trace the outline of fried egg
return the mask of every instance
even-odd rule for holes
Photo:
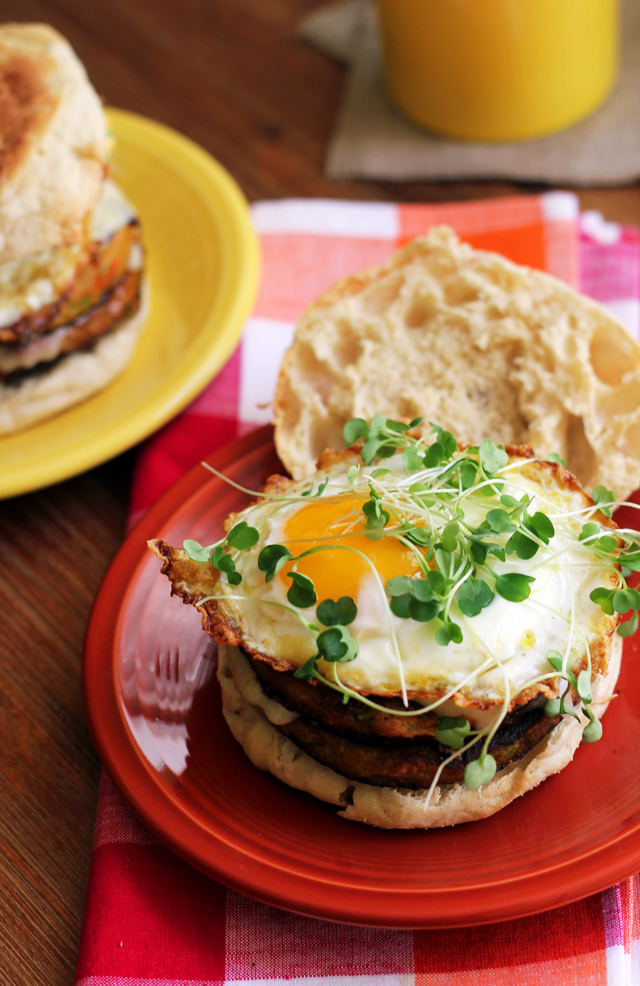
[[[515,602],[497,594],[477,615],[467,616],[452,602],[450,616],[460,628],[462,640],[444,645],[437,640],[438,620],[423,622],[393,614],[386,588],[390,578],[417,579],[433,565],[420,547],[396,536],[403,524],[442,529],[453,519],[476,530],[499,502],[492,490],[468,491],[424,508],[412,493],[421,476],[405,472],[401,455],[385,461],[384,470],[360,465],[356,480],[347,472],[349,463],[341,461],[315,476],[315,494],[308,483],[280,483],[266,490],[264,498],[232,518],[234,525],[243,520],[258,532],[258,544],[233,556],[242,581],[232,586],[220,575],[221,608],[240,630],[245,649],[283,666],[299,667],[316,653],[316,639],[308,624],[317,626],[316,605],[325,599],[353,598],[358,612],[348,629],[359,645],[356,658],[347,662],[317,662],[329,681],[336,675],[343,686],[365,694],[412,697],[429,701],[438,696],[480,709],[506,702],[524,702],[540,689],[540,679],[551,678],[547,655],[552,650],[567,656],[569,666],[589,663],[597,673],[599,660],[606,662],[608,642],[617,622],[588,598],[594,587],[617,585],[616,575],[578,535],[595,508],[571,475],[552,465],[513,455],[501,474],[500,497],[514,503],[526,497],[528,517],[541,512],[553,522],[553,536],[528,560],[512,552],[491,561],[492,577],[514,572],[532,579],[528,598]],[[261,550],[270,545],[284,545],[294,557],[269,582],[257,564]],[[287,601],[293,568],[312,581],[317,598],[313,605],[299,610]],[[371,538],[363,508],[373,488],[389,515],[381,535]]]

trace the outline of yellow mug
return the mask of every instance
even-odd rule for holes
[[[434,132],[463,139],[503,141],[533,138],[559,131],[591,113],[604,101],[614,85],[618,64],[618,0],[377,0],[386,77],[392,100],[407,118]]]

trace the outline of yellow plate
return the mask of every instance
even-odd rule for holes
[[[146,249],[151,302],[148,320],[131,364],[118,379],[92,398],[34,427],[0,439],[0,498],[16,495],[68,478],[111,458],[140,441],[178,413],[209,383],[233,351],[254,301],[259,274],[259,252],[246,201],[231,176],[199,146],[165,126],[127,112],[112,109],[107,112],[109,127],[115,138],[113,176],[140,213]]]

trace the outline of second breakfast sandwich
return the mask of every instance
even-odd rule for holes
[[[60,34],[46,24],[9,23],[0,26],[0,435],[18,431],[83,400],[109,384],[129,363],[144,322],[142,299],[144,259],[140,226],[135,210],[109,175],[109,138],[103,106],[75,52]]]

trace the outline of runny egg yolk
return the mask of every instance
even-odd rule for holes
[[[294,556],[311,548],[323,546],[322,550],[306,556],[297,563],[297,571],[313,581],[318,601],[330,598],[336,600],[344,595],[357,600],[361,583],[365,577],[372,575],[372,569],[366,558],[373,564],[384,586],[389,579],[400,575],[411,576],[418,574],[419,567],[413,552],[394,537],[385,537],[375,540],[366,537],[364,530],[366,519],[362,511],[364,498],[354,495],[312,501],[290,516],[284,526],[284,542]],[[286,573],[292,569],[290,564],[281,570],[280,576],[287,585],[291,583]]]

